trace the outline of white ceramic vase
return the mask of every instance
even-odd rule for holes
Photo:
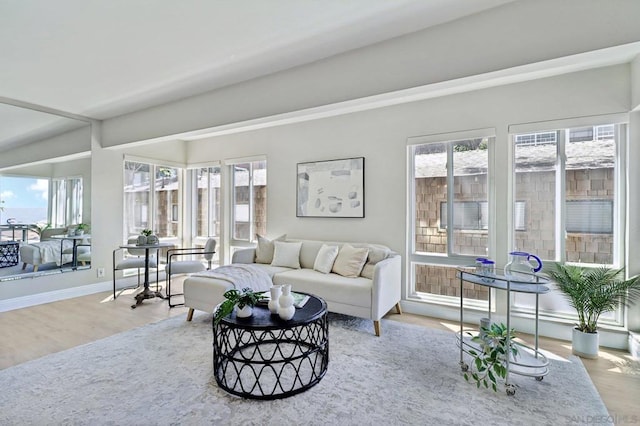
[[[291,294],[291,285],[287,284],[282,286],[282,294],[278,300],[279,301],[278,314],[282,320],[290,320],[295,314],[294,298]]]
[[[279,308],[279,300],[282,293],[282,289],[280,285],[275,285],[270,288],[270,300],[268,303],[268,308],[272,314],[278,314]]]
[[[251,316],[252,316],[253,309],[250,305],[246,305],[242,308],[237,307],[236,311],[236,317],[241,318],[247,318]]]

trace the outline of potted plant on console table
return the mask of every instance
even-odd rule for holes
[[[601,314],[613,311],[618,308],[620,304],[629,305],[640,296],[640,281],[638,276],[626,280],[620,279],[624,273],[624,269],[612,269],[604,267],[590,268],[579,266],[556,263],[554,269],[547,273],[557,285],[572,307],[576,309],[578,316],[578,322],[573,330],[572,339],[572,353],[585,358],[598,358],[599,339],[597,324]]]
[[[223,318],[232,313],[235,307],[239,307],[236,313],[236,317],[243,318],[250,317],[252,314],[252,309],[258,302],[266,297],[263,293],[255,293],[248,287],[241,290],[233,289],[226,291],[223,295],[225,299],[217,308],[215,312],[214,321],[217,324]]]

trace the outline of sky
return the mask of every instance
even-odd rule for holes
[[[5,210],[0,212],[0,223],[3,224],[9,219],[15,219],[17,223],[35,223],[46,221],[48,205],[48,180],[31,178],[0,176],[0,201],[4,201],[0,206]]]
[[[0,200],[5,201],[1,205],[6,208],[46,208],[48,205],[48,180],[42,179],[2,176],[0,179]]]

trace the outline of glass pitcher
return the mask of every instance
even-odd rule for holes
[[[542,269],[542,262],[538,256],[525,252],[515,251],[509,253],[511,257],[510,261],[504,268],[506,277],[518,281],[531,282],[535,281],[535,277],[531,274],[538,272]],[[538,265],[534,267],[530,261],[532,258]]]

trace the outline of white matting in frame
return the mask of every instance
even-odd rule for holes
[[[297,163],[297,217],[323,217],[364,218],[364,157],[302,163]]]

